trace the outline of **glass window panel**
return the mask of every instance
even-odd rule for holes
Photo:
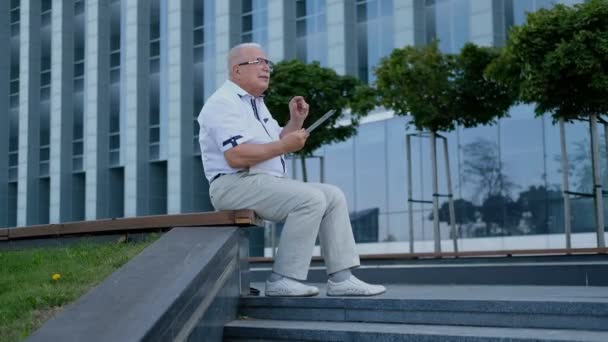
[[[152,58],[150,61],[150,72],[153,73],[158,73],[160,69],[160,58]]]
[[[158,160],[159,158],[159,154],[160,148],[159,150],[159,145],[155,144],[156,145],[150,145],[150,159],[153,160]]]
[[[43,161],[48,161],[50,156],[50,148],[48,147],[44,147],[40,148],[40,160]]]
[[[9,181],[11,181],[12,182],[17,180],[18,172],[18,168],[14,167],[16,168],[9,168]]]
[[[9,8],[13,9],[18,8],[20,5],[20,0],[11,0],[11,7]]]
[[[110,148],[111,150],[120,148],[120,135],[118,134],[114,134],[110,136]]]
[[[82,171],[83,169],[83,157],[74,157],[73,160],[73,170],[76,171]]]
[[[19,103],[19,95],[17,94],[10,96],[10,106],[11,108],[15,108],[18,107]]]
[[[50,56],[46,57],[42,57],[41,60],[41,72],[48,71],[46,70],[50,71],[51,65],[51,63]]]
[[[10,82],[10,93],[13,94],[18,93],[19,91],[19,79]]]
[[[74,79],[74,91],[82,91],[83,89],[83,85],[84,81],[83,78],[78,78]]]
[[[150,43],[150,56],[152,57],[159,56],[160,54],[160,41],[155,41]]]
[[[47,13],[43,13],[41,17],[41,26],[45,26],[50,25],[51,21],[51,12],[45,12]]]
[[[151,127],[150,130],[150,142],[159,142],[160,140],[160,127]]]
[[[120,66],[120,51],[117,51],[111,54],[110,67],[113,67]]]
[[[111,83],[116,83],[120,81],[120,68],[115,68],[110,71],[110,79]]]
[[[45,72],[41,73],[41,85],[42,87],[50,85],[51,77],[51,73],[49,72]]]
[[[193,21],[193,27],[199,27],[204,25],[204,5],[202,1],[195,1],[194,3],[194,7],[193,16],[194,14]]]
[[[242,0],[242,12],[244,13],[251,12],[252,10],[252,0]]]
[[[242,42],[244,43],[248,42],[252,42],[253,40],[252,34],[250,33],[246,33],[242,35]]]
[[[307,33],[307,21],[303,19],[304,20],[300,20],[296,21],[296,37],[305,37]]]
[[[202,47],[198,47],[194,48],[194,54],[193,58],[195,62],[201,62],[203,61],[204,53],[204,48]]]
[[[83,141],[75,141],[77,142],[73,142],[73,155],[77,156],[79,155],[83,155]]]
[[[244,15],[242,18],[242,30],[243,32],[250,31],[253,29],[253,15]]]
[[[201,28],[194,31],[194,45],[196,45],[203,44],[204,42],[204,30],[205,29]]]
[[[11,11],[11,22],[18,22],[20,19],[20,10],[18,9]]]
[[[41,100],[48,100],[50,96],[50,86],[46,86],[41,88]]]
[[[47,11],[52,9],[52,0],[41,0],[41,12]]]
[[[74,63],[74,77],[79,77],[84,75],[84,62]]]
[[[297,0],[296,3],[296,18],[300,18],[306,16],[306,0]]]
[[[111,151],[110,154],[110,164],[111,166],[115,166],[119,165],[120,161],[120,152],[118,151]]]
[[[77,1],[75,4],[75,14],[80,14],[84,13],[84,1]]]
[[[49,165],[48,161],[44,162],[41,162],[39,166],[40,166],[40,177],[47,177],[49,174]]]
[[[11,36],[18,36],[20,32],[20,27],[19,23],[14,23],[16,24],[11,24]]]
[[[10,153],[9,156],[9,166],[14,166],[18,164],[18,154],[16,153]]]

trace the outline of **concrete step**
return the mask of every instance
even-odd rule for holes
[[[362,279],[373,279],[379,282],[393,284],[460,284],[483,285],[536,285],[559,286],[608,286],[608,260],[602,255],[585,258],[572,256],[552,257],[473,258],[467,259],[418,260],[391,261],[363,261],[362,266],[353,272]],[[264,281],[270,273],[272,264],[268,263],[256,263],[251,265],[252,281],[257,282]],[[315,261],[311,266],[308,276],[308,282],[325,282],[327,278],[325,266],[321,263]]]
[[[351,341],[355,342],[364,341],[380,342],[385,341],[423,341],[427,342],[436,341],[475,342],[498,341],[505,342],[509,341],[516,342],[541,341],[546,342],[553,341],[608,342],[608,332],[587,331],[558,329],[527,329],[438,325],[389,324],[385,323],[320,322],[304,321],[288,321],[247,319],[233,321],[227,324],[224,329],[224,341]]]
[[[261,290],[262,296],[258,297],[247,296],[241,298],[239,313],[255,319],[276,320],[387,323],[432,324],[490,327],[536,328],[608,331],[608,290],[603,287],[531,286],[473,286],[451,285],[388,285],[386,294],[373,297],[326,297],[325,284],[317,284],[321,290],[321,295],[310,298],[280,298],[263,296],[264,285],[256,282],[253,286]]]

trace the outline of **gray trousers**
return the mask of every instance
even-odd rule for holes
[[[319,235],[321,250],[329,274],[360,265],[348,212],[347,203],[342,191],[336,186],[318,183],[305,183],[300,181],[263,174],[251,174],[247,171],[221,176],[210,184],[210,198],[213,205],[217,210],[253,209],[262,219],[277,222],[285,222],[272,271],[281,275],[300,280],[306,280],[317,235]]]

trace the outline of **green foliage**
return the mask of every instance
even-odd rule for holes
[[[309,156],[322,145],[346,140],[355,134],[360,119],[375,107],[373,90],[353,77],[338,75],[334,70],[321,67],[317,61],[307,65],[297,60],[291,60],[277,63],[272,74],[270,87],[266,93],[265,103],[276,120],[283,126],[289,121],[290,116],[288,104],[292,96],[302,95],[310,106],[309,114],[303,127],[307,127],[319,118],[330,109],[335,109],[339,112],[330,118],[313,132],[308,139],[305,147],[296,154],[303,156]],[[335,124],[345,108],[351,108],[350,124],[336,127]]]
[[[66,305],[75,300],[133,257],[159,237],[152,236],[143,242],[133,243],[110,243],[100,244],[87,241],[66,247],[42,248],[0,252],[0,341],[19,341],[24,339],[32,332],[58,312]],[[55,282],[51,277],[57,272],[62,277]]]
[[[458,125],[472,127],[482,124],[491,124],[498,118],[505,116],[514,99],[514,91],[507,86],[498,83],[484,76],[485,68],[500,55],[496,49],[479,47],[473,44],[466,44],[459,55],[442,54],[436,41],[424,47],[415,47],[409,46],[395,50],[387,57],[383,59],[376,70],[378,94],[382,105],[393,110],[400,115],[412,114],[414,124],[419,130],[442,131],[451,131]]]
[[[548,112],[556,119],[563,118],[569,121],[585,117],[592,114],[604,114],[608,112],[608,0],[591,0],[573,7],[557,5],[551,9],[543,9],[529,15],[525,25],[513,28],[505,47],[504,54],[489,67],[488,75],[495,79],[516,89],[522,102],[535,104],[536,116]]]

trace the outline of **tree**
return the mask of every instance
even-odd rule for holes
[[[587,118],[591,115],[608,114],[608,0],[590,0],[584,3],[570,7],[558,4],[551,9],[543,9],[529,14],[525,25],[513,27],[506,43],[502,56],[493,62],[488,69],[487,75],[499,82],[517,90],[520,100],[525,103],[534,104],[537,117],[549,111],[556,120],[562,118],[568,121]]]
[[[487,66],[500,55],[496,49],[480,47],[467,43],[458,55],[444,54],[439,50],[437,40],[424,47],[414,47],[410,46],[395,50],[380,62],[380,66],[376,69],[378,94],[381,104],[388,108],[393,109],[397,115],[411,115],[416,128],[423,131],[430,131],[432,148],[431,155],[435,156],[434,151],[437,131],[453,131],[456,126],[471,127],[493,123],[496,119],[505,116],[514,99],[514,91],[507,85],[500,84],[484,76]],[[434,218],[435,251],[440,252],[438,216]],[[436,188],[436,160],[432,159],[434,183],[433,192],[438,192]],[[438,198],[433,197],[434,212],[438,213]],[[455,250],[457,245],[454,239]]]
[[[394,110],[397,115],[411,115],[416,129],[434,132],[443,131],[452,131],[458,125],[469,127],[494,123],[497,118],[504,117],[514,100],[514,90],[506,85],[502,85],[484,76],[486,67],[499,55],[499,51],[492,48],[479,47],[470,43],[466,44],[458,55],[443,54],[439,51],[437,40],[425,47],[414,47],[410,46],[395,50],[387,57],[383,59],[376,70],[377,80],[377,87],[380,103],[386,107]]]
[[[504,172],[504,165],[499,157],[497,144],[488,140],[481,138],[476,140],[463,146],[464,164],[464,177],[463,182],[475,185],[475,193],[474,197],[476,201],[481,199],[482,201],[491,196],[504,195],[509,195],[511,190],[516,186]]]
[[[521,208],[519,204],[515,202],[508,196],[500,194],[494,194],[496,195],[491,195],[485,199],[481,206],[481,211],[482,217],[486,225],[487,229],[486,233],[488,236],[493,235],[514,235],[517,231],[517,227],[521,214]]]
[[[338,113],[330,118],[310,135],[304,148],[296,153],[300,158],[302,162],[303,180],[307,181],[305,158],[311,156],[313,152],[323,145],[346,140],[355,134],[359,123],[359,119],[373,109],[375,105],[373,92],[369,87],[353,77],[338,75],[334,70],[321,67],[317,61],[308,65],[296,60],[277,62],[273,71],[271,84],[266,94],[265,102],[268,108],[280,125],[285,125],[290,117],[288,103],[293,96],[300,95],[304,97],[310,106],[309,114],[304,125],[306,127],[315,121],[330,109],[336,109]],[[350,109],[350,120],[348,124],[336,126],[336,122],[346,108]]]
[[[475,215],[478,209],[472,202],[462,199],[454,199],[455,218],[455,222],[458,226],[458,231],[462,231],[461,230],[462,225],[466,225],[470,223],[475,222]],[[438,212],[439,222],[443,222],[450,223],[449,208],[449,202],[443,202]],[[429,220],[433,220],[433,214],[432,211],[429,215]]]
[[[554,189],[547,188],[544,186],[530,186],[528,189],[520,193],[517,202],[522,211],[530,214],[531,233],[541,234],[545,234],[549,233],[549,225],[551,220],[550,213],[551,202],[556,202],[562,199],[561,191]]]
[[[506,43],[503,55],[488,68],[488,75],[500,82],[517,89],[521,102],[534,104],[536,116],[549,112],[556,121],[560,121],[561,141],[565,140],[564,122],[582,119],[590,122],[592,162],[599,165],[596,121],[600,115],[608,113],[608,0],[590,0],[580,4],[570,7],[559,4],[550,9],[543,9],[529,15],[525,24],[512,30]],[[592,172],[597,238],[598,247],[604,247],[603,197],[601,185],[601,177],[597,166]],[[569,234],[570,228],[569,201],[567,195],[564,199],[567,245],[570,246]],[[564,189],[568,189],[565,179]]]

